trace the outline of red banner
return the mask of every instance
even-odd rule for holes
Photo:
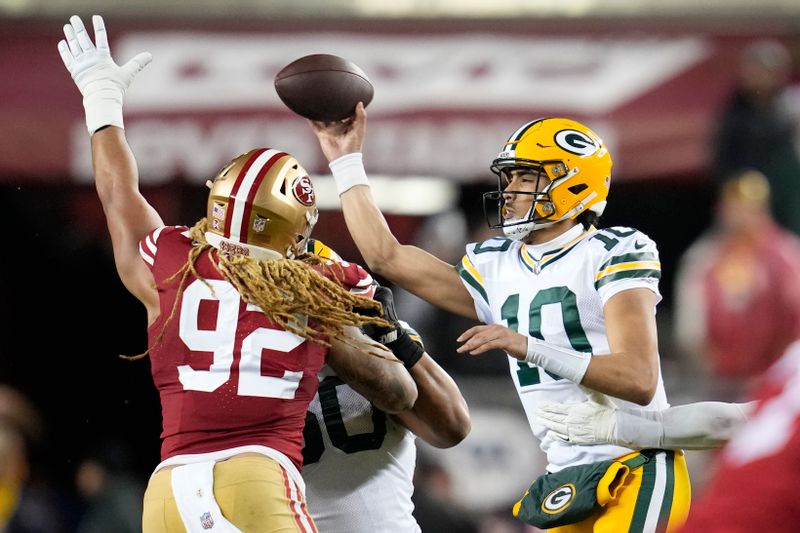
[[[117,27],[109,20],[112,54],[121,62],[143,50],[152,52],[155,58],[126,95],[126,133],[138,157],[143,184],[160,184],[180,177],[202,183],[234,155],[258,146],[271,146],[294,153],[312,172],[325,172],[325,166],[308,124],[283,106],[273,90],[273,77],[283,65],[307,53],[332,53],[349,58],[367,72],[375,87],[375,98],[369,109],[369,127],[365,156],[369,172],[393,175],[431,175],[466,181],[489,179],[488,165],[508,135],[521,124],[538,116],[566,115],[589,123],[606,141],[614,155],[617,180],[700,174],[706,169],[713,119],[733,81],[739,50],[748,39],[684,33],[657,35],[604,34],[522,35],[468,32],[388,34],[357,32],[291,32],[135,30]],[[7,69],[0,90],[0,119],[6,130],[0,141],[0,180],[5,182],[65,180],[80,183],[90,180],[89,148],[79,94],[60,61],[55,45],[61,37],[59,24],[52,22],[47,26],[3,28],[0,62]]]

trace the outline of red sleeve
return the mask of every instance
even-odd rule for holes
[[[189,229],[185,226],[162,226],[152,231],[143,238],[139,243],[139,252],[141,257],[151,271],[154,269],[155,261],[158,249],[159,240],[166,235],[175,232],[183,232]]]

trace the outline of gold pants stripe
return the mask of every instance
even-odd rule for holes
[[[294,515],[296,523],[301,531],[311,533],[318,533],[316,527],[307,510],[306,504],[297,486],[288,475],[286,471],[282,469],[285,487],[285,493],[287,498],[290,502],[290,508]]]

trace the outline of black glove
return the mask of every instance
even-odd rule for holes
[[[366,335],[390,349],[398,359],[402,361],[408,370],[417,363],[424,353],[424,348],[418,334],[409,326],[398,319],[394,305],[393,294],[389,288],[381,286],[376,289],[374,299],[382,304],[382,318],[392,325],[388,328],[383,328],[372,325],[365,326],[362,330]]]

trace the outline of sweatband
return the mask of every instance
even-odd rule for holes
[[[335,182],[338,194],[340,195],[356,185],[370,185],[363,165],[362,153],[357,152],[341,156],[328,164]]]

